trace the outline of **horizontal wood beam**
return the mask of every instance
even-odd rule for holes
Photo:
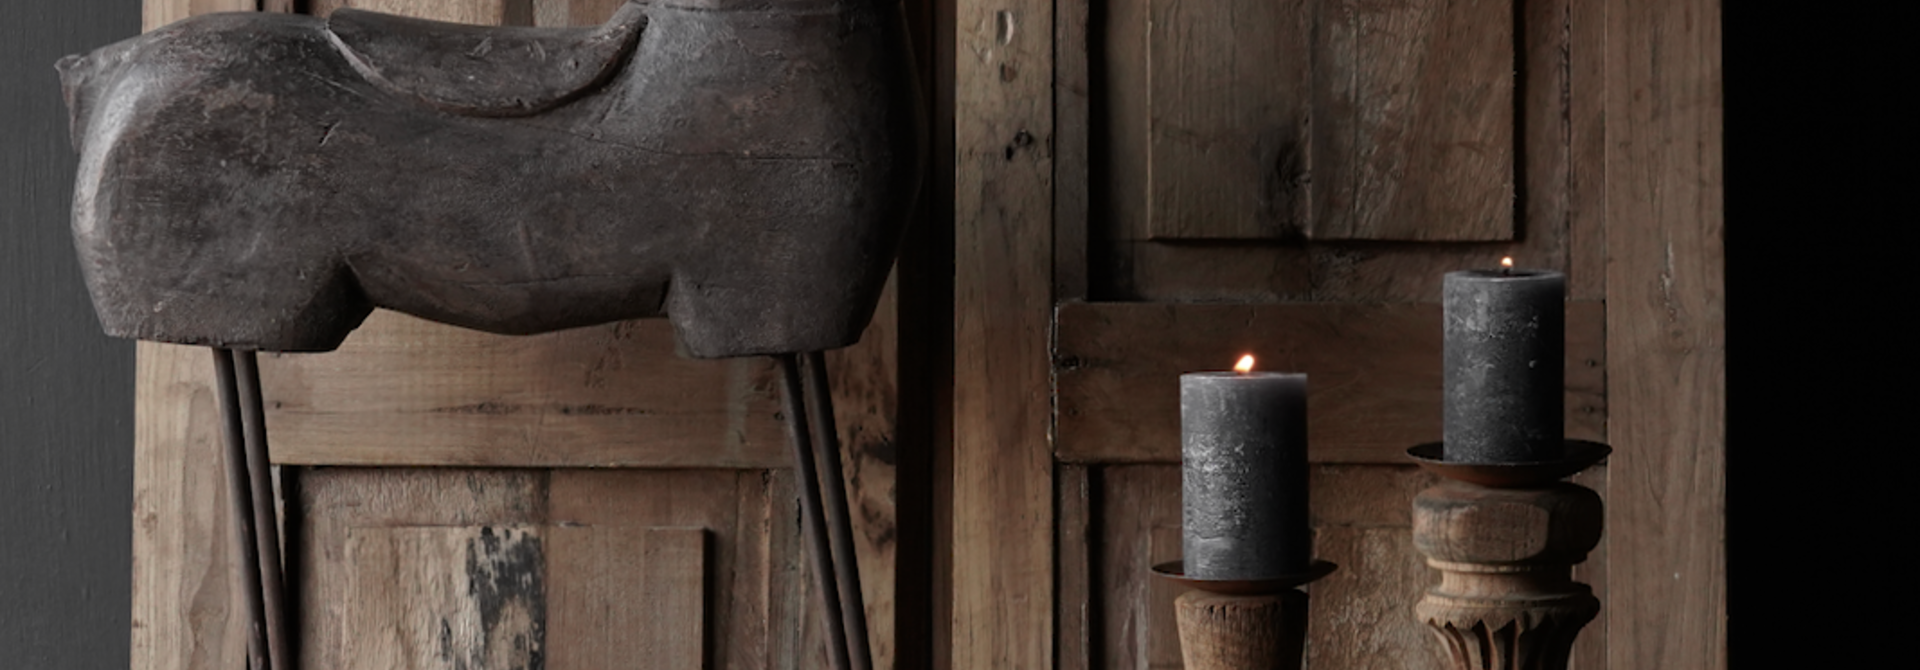
[[[776,468],[788,466],[769,359],[693,360],[675,357],[672,330],[665,320],[633,321],[524,337],[488,335],[380,310],[335,353],[269,355],[261,361],[276,463],[308,465],[451,465],[509,467],[679,467]]]
[[[1440,439],[1442,410],[1441,309],[1438,304],[1261,304],[1071,303],[1058,308],[1058,345],[1054,361],[1057,405],[1056,456],[1063,461],[1082,463],[1179,462],[1178,374],[1191,371],[1228,369],[1243,352],[1256,355],[1258,369],[1309,373],[1310,461],[1325,463],[1406,463],[1406,448]],[[1605,434],[1605,306],[1596,300],[1568,303],[1566,370],[1567,431],[1570,437],[1600,440]]]

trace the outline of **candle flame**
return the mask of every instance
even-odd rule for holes
[[[1237,373],[1244,374],[1250,373],[1254,366],[1254,358],[1250,353],[1240,358],[1234,369]]]
[[[1503,269],[1511,269],[1515,266],[1512,257],[1503,257],[1501,264]]]

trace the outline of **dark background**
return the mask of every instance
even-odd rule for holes
[[[1908,278],[1920,216],[1895,200],[1913,190],[1912,108],[1902,100],[1914,85],[1911,42],[1894,19],[1806,6],[1733,2],[1725,5],[1728,376],[1729,635],[1733,667],[1814,667],[1860,659],[1914,632],[1894,627],[1910,619],[1915,525],[1909,454],[1920,442],[1897,436],[1895,423],[1917,411],[1912,349],[1920,342],[1920,321]],[[63,55],[87,50],[138,32],[140,3],[129,0],[35,0],[0,8],[0,668],[127,668],[130,611],[133,347],[100,335],[79,277],[66,226],[74,162],[52,63]]]
[[[1920,474],[1910,467],[1918,440],[1897,428],[1917,414],[1914,351],[1920,343],[1920,310],[1912,291],[1920,215],[1900,201],[1914,191],[1915,64],[1913,28],[1891,14],[1837,6],[1728,1],[1723,4],[1726,121],[1728,380],[1729,637],[1732,668],[1905,666],[1898,655],[1910,638],[1919,526],[1914,509]]]
[[[141,2],[122,0],[15,0],[0,7],[0,667],[23,669],[126,669],[129,644],[134,349],[131,343],[102,336],[80,278],[68,228],[68,212],[76,159],[68,141],[66,116],[53,63],[63,55],[88,50],[139,32]]]

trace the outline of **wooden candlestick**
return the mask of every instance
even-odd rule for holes
[[[1175,602],[1182,656],[1186,670],[1297,670],[1301,667],[1306,633],[1308,595],[1295,589],[1286,589],[1278,593],[1263,595],[1231,595],[1192,590],[1180,595]]]
[[[1437,633],[1454,670],[1501,668],[1565,670],[1576,635],[1599,612],[1600,604],[1587,585],[1572,581],[1571,566],[1584,561],[1601,536],[1604,503],[1593,489],[1558,481],[1527,488],[1497,488],[1450,480],[1420,492],[1413,504],[1413,535],[1416,547],[1443,576],[1415,607],[1415,615]]]
[[[1221,580],[1190,577],[1184,574],[1182,562],[1176,561],[1153,566],[1155,576],[1192,588],[1175,599],[1176,619],[1185,670],[1298,670],[1302,664],[1307,627],[1308,595],[1297,588],[1332,573],[1338,567],[1325,560],[1315,560],[1302,572],[1259,580]]]

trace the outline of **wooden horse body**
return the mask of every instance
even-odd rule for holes
[[[60,63],[81,161],[73,223],[77,246],[99,316],[110,335],[276,352],[331,350],[376,306],[492,333],[533,333],[638,317],[669,316],[688,355],[710,357],[825,350],[853,343],[871,316],[917,186],[923,132],[899,3],[852,0],[657,0],[628,3],[602,28],[567,29],[458,26],[342,9],[331,20],[299,15],[218,14],[199,17]]]
[[[228,485],[248,630],[251,668],[293,669],[256,351],[322,351],[334,349],[377,306],[493,333],[533,333],[662,314],[673,320],[683,352],[699,358],[779,353],[789,429],[801,481],[801,505],[836,668],[870,669],[861,594],[822,351],[854,343],[871,317],[917,189],[924,136],[899,0],[633,0],[599,29],[484,28],[341,10],[331,18],[253,13],[201,16],[59,63],[80,158],[73,221],[77,248],[97,312],[109,335],[213,346],[226,429]]]

